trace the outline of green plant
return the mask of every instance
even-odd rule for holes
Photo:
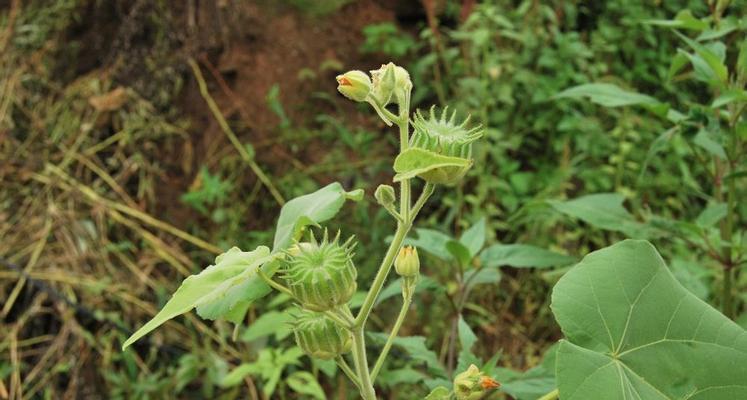
[[[450,309],[454,311],[449,315],[450,325],[447,330],[446,366],[449,371],[461,371],[468,366],[467,360],[473,359],[457,352],[458,337],[460,329],[459,325],[464,323],[463,312],[476,286],[490,284],[495,285],[502,279],[498,267],[531,268],[544,269],[559,266],[569,265],[574,261],[573,257],[568,256],[527,244],[505,244],[497,243],[485,247],[487,221],[483,217],[463,232],[458,239],[435,230],[420,228],[415,229],[417,238],[408,238],[406,243],[418,247],[434,258],[429,264],[442,272],[438,283],[428,281],[442,289],[449,301]],[[463,347],[462,352],[470,350]]]
[[[496,266],[544,267],[569,263],[571,258],[532,246],[495,244],[482,251],[485,241],[485,220],[481,220],[457,239],[420,230],[416,244],[455,265],[459,284],[455,323],[460,349],[457,374],[445,370],[422,337],[397,337],[412,302],[420,276],[421,262],[415,249],[403,246],[419,212],[438,185],[456,185],[472,166],[472,145],[483,133],[445,111],[412,117],[409,108],[412,85],[407,71],[390,63],[368,75],[356,70],[337,77],[339,91],[351,100],[369,103],[387,125],[398,125],[400,136],[400,151],[393,163],[394,179],[400,186],[398,195],[392,186],[380,184],[373,197],[397,223],[390,245],[355,314],[351,311],[358,273],[354,263],[354,238],[342,241],[339,233],[331,239],[325,227],[320,241],[312,231],[335,216],[347,200],[361,201],[363,190],[346,191],[338,182],[287,202],[280,211],[272,249],[263,245],[248,253],[234,247],[216,258],[214,265],[186,279],[161,311],[123,343],[123,349],[170,319],[195,308],[200,317],[242,323],[251,303],[275,290],[294,300],[301,309],[289,317],[298,348],[262,350],[257,361],[244,364],[227,375],[228,385],[248,374],[262,375],[265,394],[272,394],[287,368],[289,373],[285,380],[294,391],[318,398],[324,395],[311,373],[294,370],[302,353],[323,360],[333,360],[366,400],[376,399],[374,384],[392,347],[397,346],[424,363],[435,378],[425,382],[431,390],[427,400],[474,400],[490,396],[500,385],[492,375],[507,373],[496,369],[497,355],[485,363],[472,352],[478,338],[460,314],[472,281],[496,281],[490,276],[477,278]],[[747,396],[747,332],[684,288],[669,271],[658,253],[649,242],[628,240],[589,254],[561,278],[552,293],[552,310],[566,337],[547,355],[555,365],[555,387],[541,399],[618,399],[630,397],[672,399],[733,399]],[[366,323],[384,291],[384,284],[393,265],[400,276],[402,307],[389,334],[373,333],[365,335]],[[508,392],[519,398],[526,398],[520,381],[547,374],[545,369],[509,379]],[[368,360],[367,338],[383,345],[372,368]],[[413,203],[412,182],[424,180],[420,196]],[[619,229],[637,229],[642,227],[632,222]],[[600,218],[597,213],[584,213],[585,218]],[[601,218],[612,227],[616,220]],[[309,231],[309,240],[303,241],[304,231]],[[451,371],[454,356],[450,356],[448,367]],[[396,104],[396,113],[387,108]]]
[[[163,309],[124,343],[125,348],[169,319],[195,308],[201,317],[211,319],[223,318],[239,324],[251,303],[274,289],[294,299],[305,310],[297,315],[294,331],[300,347],[310,355],[336,359],[338,365],[358,388],[365,399],[375,399],[373,382],[396,336],[409,307],[417,280],[418,268],[413,267],[417,253],[407,250],[400,252],[404,241],[418,214],[438,184],[455,184],[471,166],[471,144],[481,136],[481,129],[468,127],[467,121],[457,121],[455,113],[436,116],[432,109],[428,118],[418,114],[413,123],[416,132],[410,134],[410,96],[412,88],[408,72],[390,62],[368,75],[359,71],[352,71],[337,77],[340,92],[355,101],[369,103],[386,124],[399,126],[400,153],[394,161],[395,181],[400,185],[399,206],[392,186],[382,185],[377,191],[376,198],[397,222],[396,232],[356,316],[347,305],[355,291],[357,272],[353,262],[352,250],[355,245],[352,238],[341,244],[338,236],[330,240],[325,229],[321,243],[311,234],[309,242],[300,242],[305,227],[316,226],[332,218],[347,199],[361,200],[363,190],[345,191],[340,184],[334,183],[311,194],[293,199],[283,206],[279,218],[272,250],[264,245],[246,253],[235,247],[216,258],[215,263],[200,273],[187,278]],[[402,288],[403,308],[373,368],[368,364],[364,331],[368,318],[394,263],[405,273]],[[411,182],[419,177],[425,182],[419,198],[413,202]],[[343,356],[352,343],[352,369]],[[396,114],[388,109],[389,104],[398,106]],[[279,272],[279,281],[272,277]]]
[[[674,218],[643,210],[644,222],[638,221],[623,206],[624,194],[600,193],[564,202],[552,201],[552,206],[561,212],[603,229],[619,231],[630,237],[646,238],[670,236],[718,264],[721,270],[721,308],[726,316],[736,318],[741,299],[734,297],[735,285],[743,284],[739,279],[741,266],[747,262],[747,248],[742,227],[746,211],[737,200],[744,193],[739,183],[744,179],[747,131],[743,113],[747,106],[747,42],[744,23],[734,15],[724,16],[729,1],[713,3],[710,16],[696,18],[690,10],[682,10],[671,20],[642,20],[640,24],[671,28],[684,45],[677,49],[667,73],[668,83],[692,86],[711,94],[687,102],[665,101],[608,83],[591,83],[569,88],[557,94],[554,98],[586,98],[599,105],[612,108],[634,106],[641,107],[668,124],[668,128],[651,143],[640,174],[641,179],[652,169],[660,168],[658,160],[666,150],[681,145],[687,150],[683,153],[698,169],[702,177],[682,176],[688,193],[695,198],[688,207],[693,210],[684,218]],[[695,34],[691,38],[680,31]]]

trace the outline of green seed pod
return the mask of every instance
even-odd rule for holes
[[[417,248],[410,246],[405,246],[400,249],[400,251],[394,263],[396,273],[405,278],[413,278],[419,276],[420,264]]]
[[[424,117],[418,110],[413,121],[414,131],[410,143],[411,147],[426,150],[444,156],[461,158],[470,161],[462,166],[445,166],[429,170],[418,176],[428,182],[438,184],[452,185],[458,182],[472,165],[472,143],[483,136],[483,128],[479,126],[468,129],[469,117],[460,123],[456,122],[456,112],[452,112],[451,116],[447,121],[447,109],[443,110],[439,119],[436,115],[435,107],[431,107],[429,118]]]
[[[317,312],[303,310],[299,312],[293,325],[293,330],[297,345],[308,355],[311,357],[322,359],[332,359],[340,355],[348,352],[351,348],[352,341],[350,332],[325,315]]]
[[[389,185],[383,184],[378,186],[375,192],[374,196],[380,205],[387,207],[391,207],[395,203],[396,199],[394,188]]]
[[[342,75],[338,75],[336,79],[338,83],[338,91],[348,98],[355,101],[360,102],[365,101],[371,91],[372,85],[371,81],[368,75],[361,71],[353,70],[354,71],[349,71]]]
[[[357,271],[352,260],[352,251],[355,245],[352,237],[343,244],[339,243],[340,233],[331,242],[325,229],[323,240],[320,244],[312,234],[310,242],[298,243],[286,251],[287,259],[284,271],[283,277],[288,287],[304,308],[315,311],[326,311],[348,302],[356,290]]]

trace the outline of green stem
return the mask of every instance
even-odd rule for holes
[[[729,318],[734,318],[732,295],[732,288],[733,268],[724,268],[723,297],[723,314]]]
[[[337,364],[340,368],[360,391],[360,381],[358,377],[355,372],[351,369],[345,360],[342,356],[338,356],[336,359]]]
[[[559,390],[557,389],[554,390],[544,395],[540,398],[537,400],[554,400],[559,399]]]
[[[435,190],[435,184],[430,183],[426,183],[423,189],[423,191],[420,197],[416,202],[412,209],[411,214],[416,217],[428,199],[433,193]]]
[[[406,316],[412,301],[412,291],[408,291],[408,295],[404,295],[402,307],[388,338],[371,372],[371,380],[375,381],[379,371],[382,366],[393,343],[393,342],[397,335]]]
[[[401,181],[400,211],[399,214],[404,221],[412,222],[410,217],[411,197],[411,186],[410,179],[405,179]],[[407,150],[409,147],[409,105],[405,105],[400,112],[400,121],[398,122],[400,134],[400,154]]]
[[[364,400],[375,400],[376,396],[370,376],[367,360],[364,335],[362,327],[354,327],[352,331],[353,348],[352,348],[354,360],[356,364],[356,369],[360,382],[360,391]]]
[[[381,290],[395,258],[399,251],[411,225],[408,223],[406,224],[398,224],[394,237],[384,257],[370,289],[358,314],[355,320],[355,328],[363,328],[378,295]]]

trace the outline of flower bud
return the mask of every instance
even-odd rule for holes
[[[390,62],[389,64],[383,65],[377,70],[371,70],[372,82],[372,92],[373,96],[381,106],[385,106],[390,103],[397,104],[403,104],[409,96],[412,86],[412,82],[409,74],[407,70]]]
[[[368,75],[361,71],[357,70],[349,71],[342,75],[338,75],[336,79],[338,83],[338,91],[348,98],[355,101],[360,102],[365,101],[371,91],[372,85],[371,81]]]
[[[500,384],[492,378],[483,373],[472,363],[467,370],[457,375],[454,380],[454,390],[457,400],[477,400],[482,398],[489,391],[500,387]]]
[[[400,249],[399,253],[394,263],[396,272],[401,276],[405,278],[413,278],[419,276],[420,263],[418,255],[417,248],[410,246],[405,246]]]
[[[389,185],[383,184],[378,186],[375,192],[374,196],[380,205],[387,208],[393,206],[396,200],[395,192],[393,187]]]
[[[332,359],[342,354],[346,353],[351,350],[352,341],[350,332],[322,313],[303,310],[297,316],[292,328],[294,333],[295,339],[297,344],[305,353],[311,357],[322,359]]]
[[[391,62],[385,65],[382,65],[379,69],[370,71],[372,79],[372,88],[371,92],[376,101],[383,107],[389,104],[391,98],[395,87],[395,70],[396,66]]]
[[[325,229],[324,238],[320,244],[312,234],[310,242],[298,243],[286,251],[287,258],[283,276],[288,287],[304,308],[315,311],[326,311],[348,302],[356,290],[357,271],[352,260],[352,250],[355,245],[352,237],[343,244],[339,243],[339,232],[331,242]]]

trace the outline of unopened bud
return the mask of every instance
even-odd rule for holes
[[[419,276],[420,263],[417,250],[415,247],[409,246],[403,246],[394,262],[396,272],[401,276],[405,278],[413,278]]]
[[[499,383],[479,370],[479,368],[472,363],[467,370],[457,375],[454,380],[454,390],[457,400],[477,400],[482,398],[489,391],[500,387]]]
[[[375,192],[374,196],[380,205],[386,207],[390,207],[395,203],[396,199],[394,188],[389,185],[383,184],[378,186]]]
[[[391,62],[385,65],[382,65],[379,69],[370,71],[372,78],[372,88],[371,93],[376,100],[382,107],[387,105],[390,101],[395,87],[395,70],[396,66]]]
[[[361,71],[357,70],[352,70],[336,77],[338,84],[338,91],[348,98],[355,101],[360,102],[365,101],[371,91],[372,87],[371,80],[368,75]]]

